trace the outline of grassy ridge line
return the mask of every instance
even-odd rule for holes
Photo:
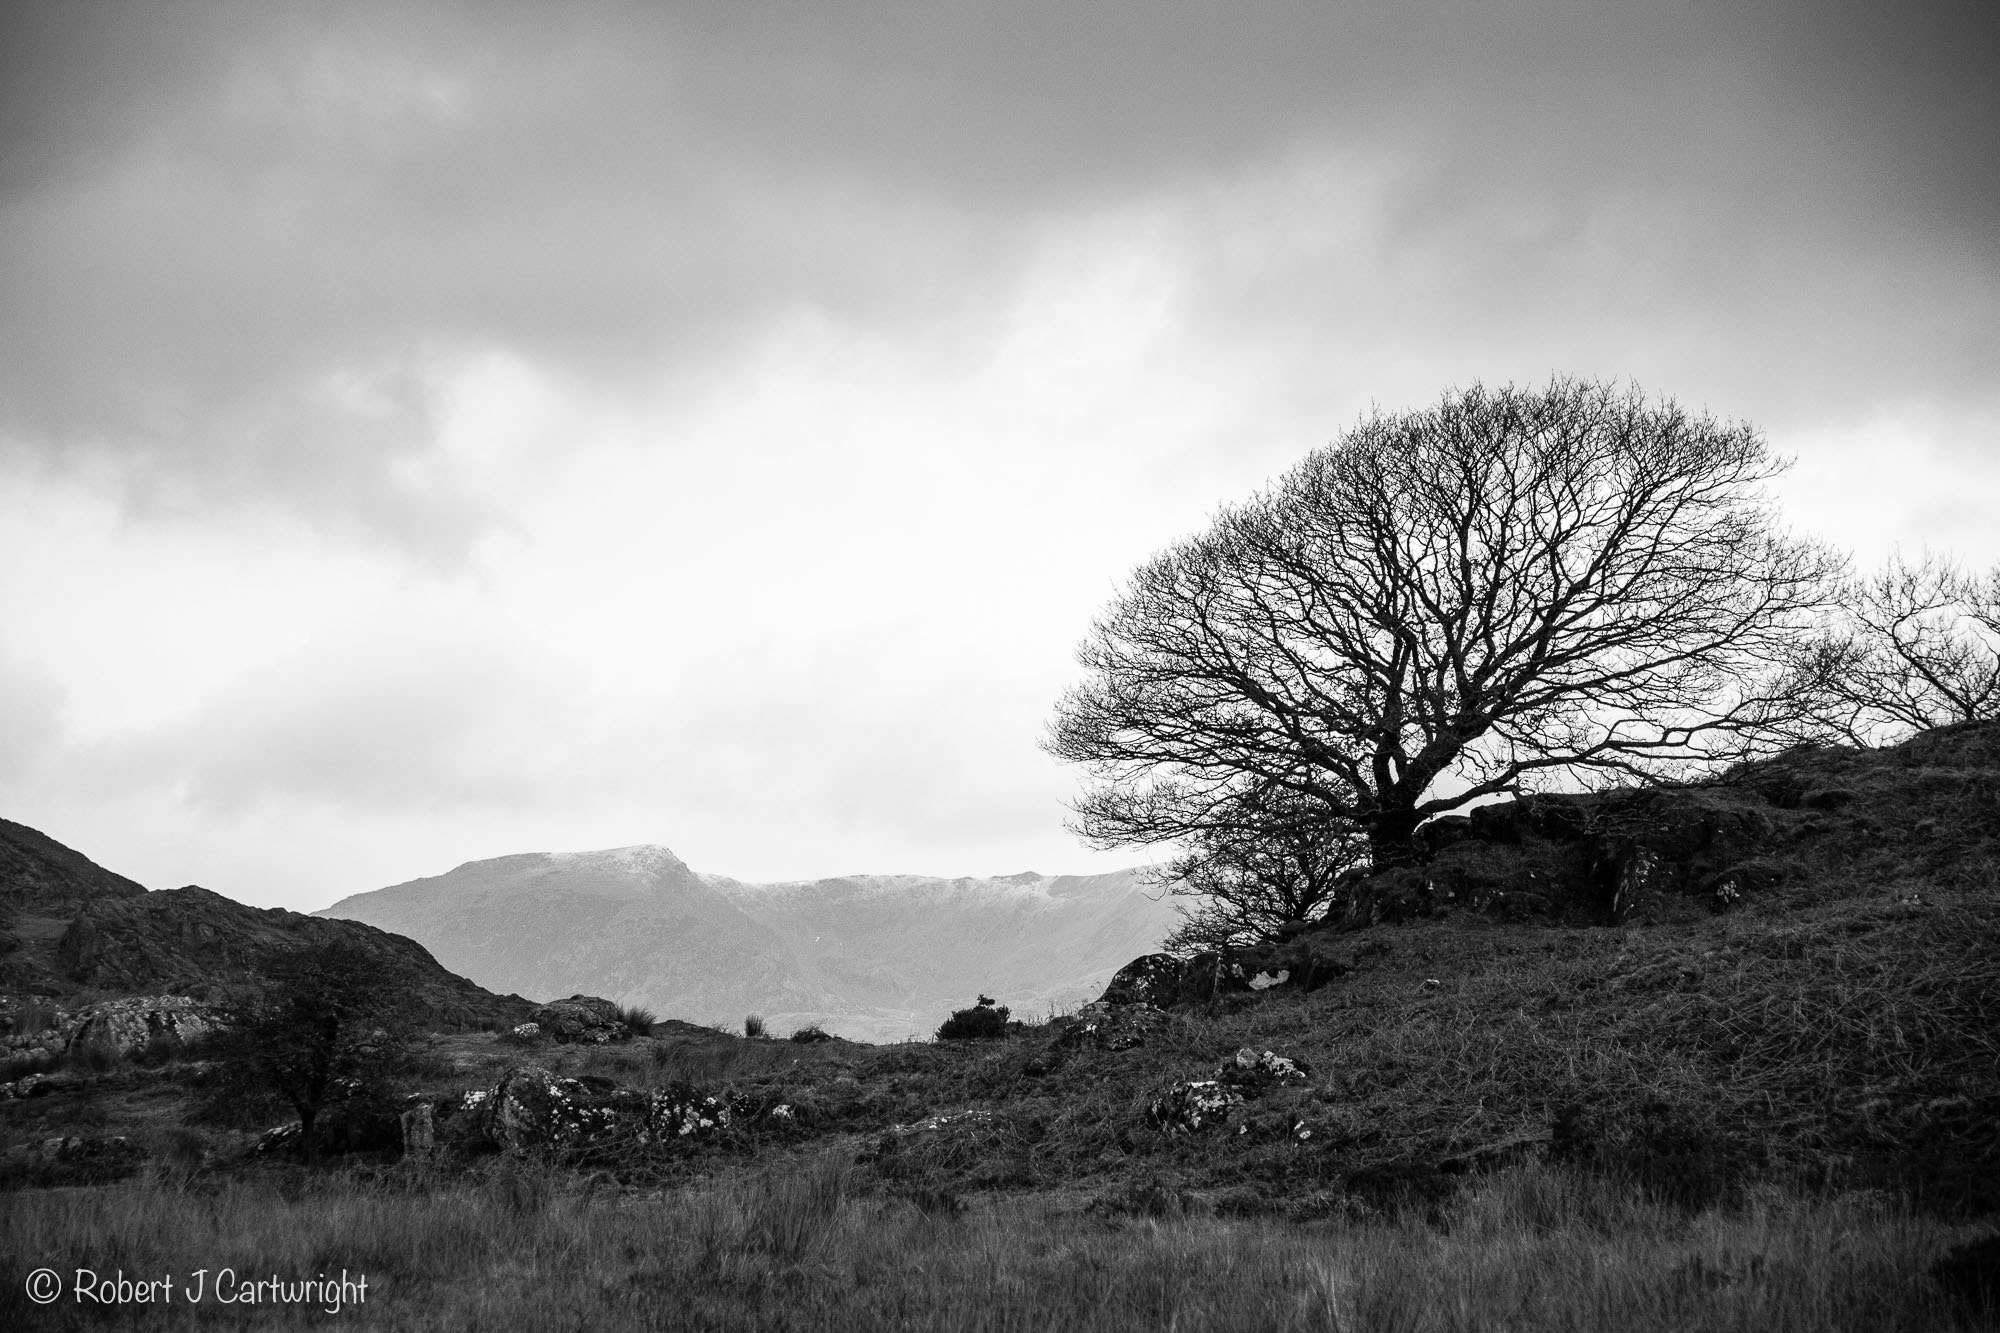
[[[1765,1193],[1737,1212],[1668,1210],[1602,1178],[1531,1163],[1485,1179],[1432,1227],[1413,1219],[1341,1220],[1308,1227],[1207,1217],[1084,1217],[1049,1200],[1001,1199],[950,1220],[857,1191],[856,1171],[837,1155],[796,1160],[705,1188],[616,1200],[566,1172],[501,1161],[482,1178],[430,1179],[418,1171],[322,1177],[302,1190],[243,1180],[200,1194],[158,1178],[110,1188],[17,1195],[0,1218],[0,1249],[23,1264],[152,1275],[232,1267],[242,1274],[294,1277],[343,1268],[369,1277],[368,1303],[341,1316],[360,1326],[409,1330],[478,1327],[757,1329],[1398,1329],[1414,1333],[1482,1327],[1594,1330],[1941,1331],[1973,1327],[1924,1273],[1967,1229],[1901,1212],[1876,1195],[1800,1202]],[[0,1293],[0,1324],[65,1329],[104,1321],[71,1303],[38,1310],[11,1281]],[[244,1317],[214,1304],[156,1312],[157,1327],[200,1327]],[[328,1315],[279,1307],[257,1311],[259,1327],[324,1327]]]

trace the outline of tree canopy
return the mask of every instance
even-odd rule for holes
[[[1761,487],[1782,469],[1756,431],[1603,383],[1560,378],[1537,390],[1469,388],[1416,413],[1373,416],[1305,459],[1266,491],[1220,512],[1210,527],[1142,563],[1078,650],[1087,677],[1060,700],[1045,747],[1084,768],[1091,782],[1074,806],[1080,833],[1102,846],[1212,839],[1255,827],[1256,792],[1284,792],[1362,833],[1377,864],[1405,859],[1420,821],[1481,799],[1556,779],[1651,775],[1704,760],[1739,758],[1767,743],[1796,705],[1781,686],[1792,651],[1827,603],[1840,560],[1778,529]]]
[[[1929,553],[1912,562],[1898,552],[1873,575],[1846,581],[1838,597],[1833,623],[1826,635],[1802,646],[1800,690],[1814,705],[1804,733],[1827,732],[1836,740],[1867,746],[1935,727],[2000,716],[2000,565],[1982,576],[1966,571],[1950,558]]]

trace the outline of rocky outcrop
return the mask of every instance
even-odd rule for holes
[[[17,1031],[0,1040],[0,1052],[11,1057],[54,1061],[62,1057],[91,1053],[120,1059],[150,1049],[184,1049],[225,1026],[226,1014],[221,1008],[184,996],[132,996],[97,1002],[72,1010],[46,1008],[16,1011]]]
[[[1099,1001],[1085,1006],[1075,1014],[1055,1021],[1054,1046],[1064,1049],[1092,1049],[1117,1052],[1143,1046],[1164,1031],[1170,1021],[1165,1012],[1153,1005],[1142,1002],[1115,1004]]]
[[[398,1117],[400,1140],[405,1155],[426,1156],[438,1151],[575,1152],[658,1149],[675,1143],[732,1129],[786,1130],[797,1124],[794,1108],[786,1104],[765,1105],[749,1098],[729,1098],[685,1085],[646,1089],[623,1086],[603,1077],[564,1077],[538,1065],[511,1066],[492,1087],[407,1104]]]
[[[98,1050],[125,1056],[162,1046],[181,1050],[224,1027],[226,1019],[221,1009],[184,996],[128,997],[95,1003],[78,1011],[65,1048],[71,1052]]]
[[[1353,970],[1352,949],[1325,932],[1299,934],[1286,941],[1198,953],[1184,959],[1165,953],[1141,956],[1116,972],[1098,1003],[1115,1006],[1142,1004],[1163,1008],[1206,1002],[1229,995],[1283,988],[1296,991],[1317,990]]]
[[[583,995],[574,995],[569,998],[538,1006],[530,1014],[527,1021],[510,1034],[524,1040],[542,1038],[561,1043],[600,1044],[629,1037],[630,1033],[620,1017],[617,1005],[603,998]],[[531,1026],[536,1030],[530,1033],[520,1030]]]

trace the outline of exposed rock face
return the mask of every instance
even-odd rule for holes
[[[1733,893],[1772,882],[1782,873],[1761,859],[1773,844],[1774,819],[1761,796],[1733,788],[1662,787],[1577,795],[1543,795],[1477,808],[1468,815],[1436,820],[1418,832],[1423,858],[1419,867],[1363,881],[1342,918],[1349,927],[1461,908],[1514,918],[1547,917],[1584,923],[1684,919],[1716,908],[1719,884],[1731,880]]]
[[[540,1036],[562,1043],[600,1044],[629,1037],[629,1032],[619,1018],[618,1007],[611,1001],[595,996],[574,995],[535,1008],[522,1028],[534,1027],[535,1033],[524,1033],[518,1028],[511,1034],[528,1040]]]
[[[1842,868],[1865,856],[1891,851],[1916,864],[1948,864],[2000,850],[2000,720],[1938,728],[1886,749],[1808,748],[1738,767],[1710,781],[1591,793],[1526,797],[1435,820],[1418,831],[1418,868],[1357,879],[1339,924],[1349,927],[1468,908],[1510,918],[1544,917],[1580,924],[1669,922],[1723,911],[1817,869]]]
[[[0,1039],[0,1050],[11,1056],[43,1058],[94,1050],[122,1058],[156,1045],[183,1047],[220,1029],[225,1024],[225,1011],[186,996],[138,996],[95,1002],[74,1010],[45,1009],[33,1024],[17,1009],[14,1019],[31,1027]]]
[[[223,1013],[215,1007],[184,996],[155,996],[102,1001],[79,1010],[65,1048],[71,1052],[96,1048],[125,1056],[159,1045],[184,1047],[224,1026]]]

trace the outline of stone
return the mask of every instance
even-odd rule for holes
[[[1310,1071],[1304,1063],[1268,1050],[1259,1053],[1247,1046],[1223,1062],[1218,1071],[1218,1080],[1232,1087],[1259,1091],[1280,1085],[1303,1086],[1310,1082]]]
[[[419,1160],[430,1157],[438,1146],[433,1108],[429,1101],[420,1101],[401,1113],[399,1118],[403,1156]]]
[[[1179,997],[1182,990],[1185,966],[1182,960],[1170,954],[1158,953],[1141,956],[1129,962],[1114,975],[1100,998],[1099,1003],[1110,1005],[1142,1003],[1158,1007],[1171,1003]]]
[[[602,997],[574,995],[568,998],[539,1006],[529,1014],[526,1025],[534,1025],[541,1035],[560,1043],[601,1044],[630,1036],[628,1030],[619,1018],[618,1006]]]
[[[1196,1133],[1223,1123],[1236,1123],[1238,1133],[1306,1141],[1312,1133],[1303,1118],[1286,1105],[1262,1115],[1241,1115],[1246,1105],[1281,1089],[1299,1089],[1309,1085],[1310,1068],[1303,1062],[1276,1053],[1245,1047],[1221,1062],[1214,1079],[1179,1081],[1148,1106],[1151,1123],[1169,1133]],[[1283,1104],[1293,1099],[1289,1094],[1273,1099]]]
[[[1143,1002],[1115,1005],[1099,1001],[1083,1006],[1077,1013],[1056,1021],[1055,1046],[1067,1050],[1089,1048],[1116,1052],[1142,1046],[1164,1029],[1168,1021],[1166,1013],[1154,1006]]]
[[[1212,1079],[1177,1082],[1149,1105],[1149,1118],[1155,1126],[1169,1133],[1195,1133],[1225,1120],[1232,1111],[1244,1104],[1246,1097],[1241,1089]]]

